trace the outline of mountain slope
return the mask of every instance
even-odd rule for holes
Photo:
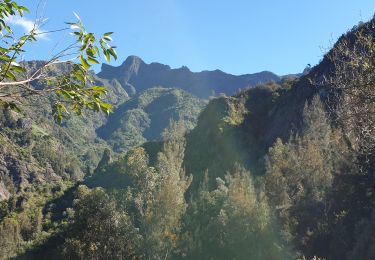
[[[195,125],[199,114],[207,102],[200,99],[182,90],[169,88],[155,87],[147,90],[136,96],[116,109],[109,117],[107,122],[97,130],[97,133],[113,147],[115,151],[126,151],[133,147],[138,146],[147,141],[161,140],[163,131],[168,127],[171,120],[183,122],[187,130],[191,130]]]
[[[150,88],[151,82],[125,103],[118,102],[115,112],[107,119],[75,119],[60,128],[41,121],[31,127],[31,136],[38,136],[48,149],[34,152],[35,158],[27,158],[27,153],[34,147],[23,140],[25,122],[13,119],[11,115],[4,114],[5,146],[17,145],[17,154],[5,149],[0,162],[7,169],[24,168],[35,163],[38,154],[52,161],[62,156],[68,165],[70,157],[63,157],[67,152],[79,158],[86,147],[85,140],[94,145],[88,149],[106,148],[105,140],[118,151],[124,151],[141,144],[118,160],[107,164],[110,160],[109,152],[103,157],[102,164],[94,174],[69,189],[53,189],[40,185],[33,185],[40,192],[29,202],[20,196],[14,203],[11,199],[0,205],[1,235],[11,234],[9,240],[22,235],[20,248],[31,248],[26,257],[32,259],[53,258],[65,253],[63,248],[80,253],[80,242],[90,250],[99,244],[96,239],[101,238],[100,242],[122,241],[115,238],[119,216],[129,216],[138,210],[144,215],[148,203],[157,202],[150,209],[163,209],[147,216],[152,220],[154,216],[160,217],[160,222],[147,221],[140,223],[138,216],[128,218],[135,232],[120,233],[120,238],[129,235],[129,243],[136,241],[138,230],[161,230],[160,237],[184,242],[173,245],[176,250],[167,257],[177,259],[196,246],[210,257],[219,252],[218,258],[229,259],[238,252],[244,252],[258,240],[267,252],[274,246],[281,251],[293,251],[293,257],[283,257],[279,254],[280,259],[312,259],[317,256],[327,259],[374,259],[375,217],[375,179],[374,175],[375,151],[365,155],[352,144],[352,134],[337,115],[341,105],[339,97],[342,91],[322,80],[336,74],[340,69],[328,56],[335,51],[341,52],[339,42],[346,41],[348,49],[338,57],[354,52],[352,47],[365,38],[372,48],[358,48],[361,54],[374,54],[375,19],[340,38],[332,51],[326,55],[321,63],[298,78],[288,77],[276,83],[269,83],[245,90],[230,97],[223,96],[212,99],[199,116],[196,127],[185,135],[186,140],[177,134],[163,143],[161,133],[168,125],[170,119],[184,120],[187,127],[195,124],[197,115],[205,103],[182,90],[158,87]],[[145,65],[136,58],[129,66],[129,72],[122,75],[122,79],[109,75],[101,75],[111,81],[119,93],[125,94],[137,89],[129,83],[134,76],[140,74]],[[168,226],[170,213],[178,203],[163,206],[165,201],[175,201],[176,190],[187,211],[180,215],[175,233],[166,232],[159,226]],[[365,84],[355,84],[355,90],[367,87],[373,92],[375,77],[375,62],[373,58],[363,67],[370,68],[365,74],[357,73],[349,74],[354,83],[366,79]],[[283,243],[265,243],[258,234],[248,244],[245,233],[259,227],[260,233]],[[173,170],[175,178],[192,174],[193,181],[186,195],[187,185],[164,177]],[[36,171],[42,184],[51,179],[40,170],[49,169],[47,164]],[[0,188],[0,196],[9,197],[10,189],[3,189],[10,180],[4,178]],[[71,173],[70,167],[65,167],[61,174],[51,177],[64,178]],[[264,221],[270,221],[273,233],[264,232]],[[22,180],[32,181],[34,177],[28,169]],[[241,223],[252,215],[259,216],[258,221]],[[60,139],[64,141],[63,154],[55,145]],[[375,106],[372,99],[366,106],[370,112],[375,111]],[[358,112],[363,103],[350,103],[352,99],[347,100]],[[7,155],[20,158],[21,164],[14,163]],[[237,175],[237,184],[226,186]],[[268,213],[258,215],[253,209],[260,209]],[[238,259],[249,259],[249,254],[242,254]],[[245,182],[254,182],[254,186],[243,186]],[[163,180],[170,180],[163,186],[159,186]],[[258,259],[279,259],[274,257],[262,257]],[[226,207],[220,207],[220,200],[225,202]],[[357,63],[348,63],[357,69]],[[46,134],[53,136],[45,141]],[[238,172],[242,166],[247,171]],[[146,242],[146,250],[152,250]],[[125,92],[120,92],[125,83]],[[231,215],[238,210],[241,214]],[[111,229],[103,229],[107,224]],[[157,141],[143,143],[147,140]]]

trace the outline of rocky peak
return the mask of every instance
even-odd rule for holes
[[[125,89],[130,96],[156,86],[161,86],[169,88],[180,88],[198,97],[205,98],[209,97],[214,93],[218,94],[223,93],[227,95],[233,95],[237,90],[255,86],[255,85],[271,81],[278,81],[282,78],[271,72],[266,71],[258,73],[242,75],[234,75],[226,73],[220,70],[211,71],[193,72],[186,66],[176,69],[171,68],[170,66],[155,62],[147,64],[137,56],[129,56],[120,66],[116,67],[105,64],[102,65],[102,70],[97,76],[111,80],[116,78]]]
[[[138,75],[138,73],[140,69],[143,65],[145,65],[144,61],[140,58],[136,56],[130,56],[119,66],[115,67],[108,64],[103,63],[101,69],[101,70],[98,74],[99,77],[109,79],[118,78],[118,75],[122,75],[124,83],[126,84],[133,75]]]

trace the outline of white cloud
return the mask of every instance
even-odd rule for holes
[[[44,31],[40,29],[40,26],[47,20],[45,19],[41,21],[35,21],[37,22],[28,19],[24,17],[16,16],[12,16],[7,18],[6,17],[6,22],[16,26],[18,26],[22,27],[25,32],[25,33],[29,33],[34,27],[35,25],[36,29],[36,33],[39,35],[35,36],[39,39],[42,39],[47,40],[48,38],[48,34]]]

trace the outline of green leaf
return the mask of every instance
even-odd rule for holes
[[[79,58],[80,62],[84,68],[86,70],[87,70],[91,67],[87,61],[83,56],[84,55],[80,55]]]
[[[99,64],[99,61],[98,61],[92,57],[87,57],[88,62],[89,62],[93,64]]]
[[[77,71],[74,73],[75,78],[81,82],[84,83],[85,82],[85,78],[83,74],[82,76],[82,73]]]
[[[117,54],[115,50],[113,49],[115,48],[112,48],[108,49],[109,53],[113,56],[116,61],[117,58]]]
[[[17,80],[14,74],[9,70],[6,74],[6,76],[7,78],[12,80],[15,81]]]
[[[26,69],[21,66],[13,66],[11,67],[12,71],[14,71],[18,73],[21,73],[26,72]]]
[[[7,55],[0,55],[0,60],[6,61],[9,62],[11,61],[11,58]]]
[[[108,41],[113,41],[113,39],[112,38],[108,36],[104,36],[104,39]]]
[[[102,86],[94,86],[90,88],[95,91],[105,92],[106,90],[106,88]]]
[[[110,62],[110,53],[106,50],[103,51],[103,52],[108,63]]]
[[[102,110],[107,111],[111,111],[112,109],[112,105],[108,103],[102,102],[100,104]]]

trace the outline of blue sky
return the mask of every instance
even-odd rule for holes
[[[113,37],[118,48],[119,59],[114,65],[121,64],[128,55],[137,55],[147,62],[161,62],[175,68],[184,65],[195,71],[220,69],[228,73],[237,74],[251,73],[266,70],[272,71],[280,75],[302,71],[307,64],[317,64],[325,51],[337,38],[362,20],[366,21],[372,17],[375,11],[375,0],[284,0],[228,0],[109,0],[105,1],[93,0],[45,0],[39,7],[39,13],[48,19],[43,29],[48,30],[63,28],[65,21],[75,21],[73,11],[79,14],[89,31],[100,33],[111,31],[115,32]],[[61,47],[69,36],[65,34],[50,34],[44,39],[40,39],[37,45],[30,47],[24,59],[45,59],[58,42]],[[33,21],[39,0],[24,0],[19,2],[29,7],[32,13],[26,18]]]

